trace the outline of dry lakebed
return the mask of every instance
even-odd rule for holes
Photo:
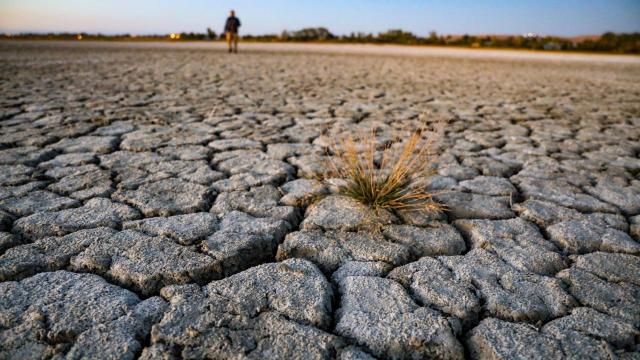
[[[35,42],[0,41],[0,359],[563,359],[640,359],[640,62],[638,57],[499,51],[362,46],[242,44],[238,55],[225,54],[222,44]],[[434,120],[446,123],[427,186],[448,210],[438,215],[403,210],[388,213],[376,231],[371,231],[371,209],[336,192],[336,182],[322,180],[335,139],[373,130],[380,139],[395,139]]]

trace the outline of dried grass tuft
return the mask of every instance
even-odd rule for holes
[[[333,155],[330,162],[331,173],[329,176],[342,179],[344,183],[339,190],[341,194],[352,198],[374,209],[423,211],[429,213],[441,212],[444,206],[434,201],[433,194],[428,191],[424,183],[434,172],[432,165],[437,156],[436,152],[437,144],[442,135],[443,123],[437,123],[432,132],[422,128],[413,132],[408,138],[384,143],[378,140],[374,131],[366,135],[355,138],[351,136],[337,142],[332,149]]]

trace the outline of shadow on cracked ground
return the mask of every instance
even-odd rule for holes
[[[0,357],[139,358],[342,358],[600,358],[637,356],[640,319],[640,69],[637,65],[259,52],[229,57],[218,51],[191,49],[138,49],[132,45],[93,49],[91,45],[62,48],[54,44],[0,42],[0,318]],[[436,174],[427,185],[450,210],[440,217],[411,212],[394,212],[380,233],[367,233],[368,210],[314,179],[325,170],[326,148],[346,133],[376,129],[381,138],[419,127],[419,115],[448,120]]]

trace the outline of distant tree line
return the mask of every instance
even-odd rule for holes
[[[214,37],[208,37],[207,34],[190,32],[186,32],[170,34],[155,34],[137,35],[125,33],[121,34],[112,34],[108,35],[97,33],[98,34],[82,33],[32,33],[10,34],[0,34],[0,39],[17,39],[40,40],[104,40],[108,41],[111,40],[115,41],[130,40],[156,40],[186,40],[190,41],[197,40],[206,40],[217,39],[217,35],[213,32]]]
[[[630,54],[640,54],[640,33],[616,33],[608,32],[598,37],[579,39],[572,39],[550,36],[538,36],[533,34],[518,36],[484,36],[464,35],[460,36],[440,35],[434,31],[423,37],[400,29],[394,29],[376,34],[358,32],[340,36],[332,34],[327,28],[321,27],[303,29],[295,31],[284,31],[280,34],[254,35],[242,35],[243,39],[250,41],[269,42],[316,42],[361,43],[417,45],[433,45],[450,46],[521,49],[608,52]],[[21,39],[95,40],[154,40],[187,41],[214,40],[224,38],[224,34],[218,34],[208,27],[206,33],[185,32],[160,35],[136,35],[126,34],[112,35],[77,33],[26,33],[15,35],[0,35],[0,39],[14,38]]]

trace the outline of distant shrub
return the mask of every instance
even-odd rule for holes
[[[316,28],[306,28],[296,31],[283,31],[281,35],[281,40],[296,41],[322,41],[336,39],[335,35],[330,32],[327,28],[321,27]]]

